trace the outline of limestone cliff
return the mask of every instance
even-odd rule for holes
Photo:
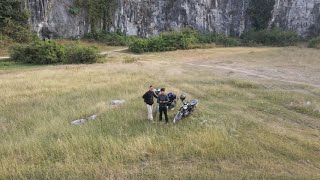
[[[117,5],[114,10],[114,14],[110,23],[108,23],[108,27],[101,27],[101,29],[107,29],[111,31],[120,30],[129,35],[150,36],[155,35],[162,31],[173,29],[179,29],[183,27],[190,26],[201,31],[213,31],[223,33],[229,35],[239,35],[251,28],[251,20],[248,14],[248,9],[252,0],[117,0]],[[31,15],[30,22],[34,31],[41,35],[45,36],[50,35],[64,37],[75,37],[91,31],[88,13],[85,7],[80,8],[76,13],[73,12],[74,4],[74,0],[27,0]],[[320,0],[275,0],[269,23],[269,28],[276,26],[282,29],[296,31],[299,35],[304,36],[316,34],[320,32]],[[99,25],[103,26],[102,19]]]
[[[50,37],[48,36],[61,37],[65,37],[69,38],[79,36],[77,35],[83,36],[85,33],[90,32],[90,25],[87,19],[87,13],[85,9],[79,9],[79,12],[76,14],[72,14],[69,9],[72,8],[74,2],[71,0],[27,0],[29,10],[31,15],[30,19],[30,23],[32,27],[33,31],[35,31],[39,36],[43,36]]]

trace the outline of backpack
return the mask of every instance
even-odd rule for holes
[[[169,93],[167,94],[169,101],[174,101],[176,99],[176,95],[172,93]]]

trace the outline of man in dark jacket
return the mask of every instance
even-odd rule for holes
[[[149,119],[152,123],[153,122],[153,118],[152,109],[153,109],[152,107],[154,103],[154,99],[152,98],[157,98],[157,95],[155,94],[153,86],[152,85],[149,87],[149,91],[148,91],[142,96],[144,100],[145,104],[146,102],[148,115],[148,121]]]
[[[159,94],[157,102],[159,103],[159,110],[160,116],[159,118],[161,122],[162,120],[162,113],[164,113],[166,122],[166,124],[170,124],[169,123],[167,112],[167,104],[169,100],[167,95],[165,93],[165,88],[161,88],[160,94]]]

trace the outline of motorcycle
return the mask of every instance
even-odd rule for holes
[[[167,105],[167,109],[174,110],[174,109],[176,106],[177,102],[177,98],[175,94],[171,93],[169,93],[168,96],[169,101],[168,101]],[[153,117],[157,117],[156,116],[159,111],[159,102],[154,109],[153,112]],[[158,95],[160,94],[160,89],[155,89],[155,94]]]
[[[192,100],[189,102],[187,102],[185,101],[186,97],[185,95],[181,95],[180,100],[181,98],[182,104],[182,105],[175,117],[173,121],[173,123],[177,123],[178,122],[183,118],[190,115],[196,108],[199,102],[197,99]]]

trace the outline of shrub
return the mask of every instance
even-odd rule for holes
[[[4,27],[2,29],[2,33],[7,36],[8,36],[15,41],[21,43],[29,43],[39,38],[32,32],[31,31],[29,27],[26,27],[18,24],[14,22],[10,19],[5,19],[4,23]]]
[[[252,31],[243,34],[241,37],[243,44],[248,45],[258,44],[270,46],[288,46],[295,45],[298,41],[299,39],[296,33],[289,31],[283,31],[279,29],[274,29],[270,30]]]
[[[216,38],[216,44],[219,45],[223,45],[225,47],[231,47],[238,46],[240,45],[240,41],[236,38],[230,37],[223,35],[217,35]]]
[[[202,44],[203,43],[205,44],[216,43],[216,41],[218,34],[217,34],[213,32],[209,32],[205,33],[198,33],[197,32],[196,37],[198,41],[198,42]]]
[[[21,45],[17,45],[13,47],[10,51],[10,55],[12,60],[20,63],[33,64],[47,64],[68,63],[92,63],[97,62],[100,56],[97,48],[92,46],[90,47],[83,46],[76,44],[72,44],[67,46],[61,45],[53,41],[37,41],[30,44]]]
[[[6,47],[10,46],[13,42],[13,40],[9,37],[5,35],[0,34],[0,48]]]
[[[65,54],[64,63],[71,64],[88,64],[97,62],[100,57],[99,51],[96,47],[92,46],[89,46],[89,47],[77,44],[73,44],[66,47],[66,52]]]
[[[80,8],[78,7],[70,7],[69,10],[68,10],[70,14],[74,15],[78,15],[80,12]]]
[[[275,3],[275,0],[251,0],[249,4],[249,6],[247,10],[247,14],[249,17],[252,23],[253,28],[257,30],[261,30],[267,28],[268,26],[268,24],[272,16],[272,11],[274,7]]]
[[[160,35],[160,38],[164,41],[166,48],[183,49],[188,49],[190,45],[195,44],[197,41],[195,34],[189,31],[183,31],[181,32],[165,32]]]
[[[320,36],[319,36],[317,37],[316,37],[310,40],[308,44],[308,47],[311,48],[315,48],[320,49]]]
[[[148,52],[148,40],[146,39],[136,39],[132,41],[129,45],[129,49],[131,52],[140,54],[141,53]]]
[[[239,46],[240,44],[239,38],[229,37],[225,35],[219,34],[212,32],[208,32],[210,33],[197,33],[196,37],[199,43],[204,44],[209,44],[214,43],[218,45],[224,45],[222,46],[228,47]]]
[[[37,41],[35,42],[30,44],[24,45],[17,45],[12,48],[10,54],[11,58],[15,61],[20,63],[37,64],[50,64],[61,63],[63,60],[65,54],[65,50],[64,46],[58,44],[53,41]]]
[[[158,36],[145,39],[139,38],[141,39],[135,39],[130,42],[129,46],[129,50],[132,52],[136,53],[153,52],[157,52],[174,50],[181,49],[188,49],[194,45],[197,41],[197,39],[192,31],[183,31],[179,32],[166,32],[162,33]]]
[[[124,46],[128,44],[129,38],[124,34],[120,32],[107,32],[105,33],[89,33],[85,35],[85,38],[89,39],[93,39],[100,42],[104,43],[108,45],[115,46]]]

